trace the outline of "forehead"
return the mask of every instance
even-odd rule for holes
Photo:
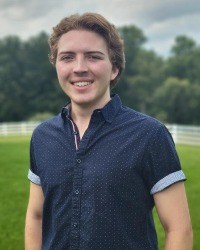
[[[62,35],[58,42],[58,52],[61,50],[81,51],[84,50],[88,51],[92,50],[107,51],[107,44],[104,38],[97,33],[91,31],[85,30],[72,30]]]

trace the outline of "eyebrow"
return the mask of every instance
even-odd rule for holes
[[[89,51],[84,54],[99,54],[104,55],[104,53],[100,51]]]
[[[97,54],[106,55],[102,52],[100,51],[86,51],[88,52],[83,53],[87,55],[93,54]],[[75,52],[71,51],[62,51],[58,54],[60,55],[67,54],[75,54]]]

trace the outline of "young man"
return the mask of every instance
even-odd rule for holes
[[[39,125],[34,132],[31,141],[31,164],[29,173],[30,185],[30,197],[27,211],[25,239],[26,250],[49,249],[57,250],[75,249],[86,250],[111,249],[115,250],[130,249],[140,250],[149,249],[158,249],[156,235],[152,215],[152,210],[155,205],[166,234],[165,250],[192,250],[192,229],[184,186],[185,177],[183,173],[170,135],[162,123],[150,117],[123,106],[118,95],[110,96],[110,90],[115,84],[124,66],[123,44],[114,26],[98,14],[87,13],[82,15],[73,15],[62,20],[54,29],[49,41],[51,51],[50,61],[55,65],[60,85],[71,101],[67,106],[63,108],[61,114]]]

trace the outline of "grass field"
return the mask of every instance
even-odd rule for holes
[[[29,137],[9,137],[7,138],[0,138],[0,250],[24,250],[24,222],[29,190],[29,183],[27,179],[27,174],[29,162]],[[184,146],[178,146],[177,148],[184,171],[187,177],[186,187],[192,219],[194,234],[194,250],[200,249],[200,218],[199,214],[200,204],[199,194],[200,190],[200,184],[199,180],[200,174],[200,147]],[[157,227],[159,243],[159,249],[163,249],[163,244],[164,234],[162,229],[158,222],[156,214],[155,217]]]
[[[177,149],[182,166],[182,167],[187,178],[187,180],[185,183],[188,200],[189,204],[193,227],[194,237],[194,246],[193,250],[199,250],[200,248],[200,218],[199,214],[200,204],[200,198],[199,194],[200,190],[200,184],[199,180],[200,174],[200,147],[180,145],[179,146],[178,144]],[[161,226],[158,222],[158,218],[156,214],[154,215],[155,219],[157,228],[159,244],[159,249],[163,249],[163,245],[164,234],[163,230]]]

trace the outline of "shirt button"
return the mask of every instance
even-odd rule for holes
[[[81,163],[81,159],[77,159],[77,161],[76,159],[77,163],[81,164],[79,163]]]
[[[73,134],[76,135],[79,133],[76,131],[74,131]]]
[[[75,227],[75,229],[78,225],[78,223],[73,223],[73,227]]]
[[[77,195],[79,194],[79,190],[78,189],[73,192]]]

